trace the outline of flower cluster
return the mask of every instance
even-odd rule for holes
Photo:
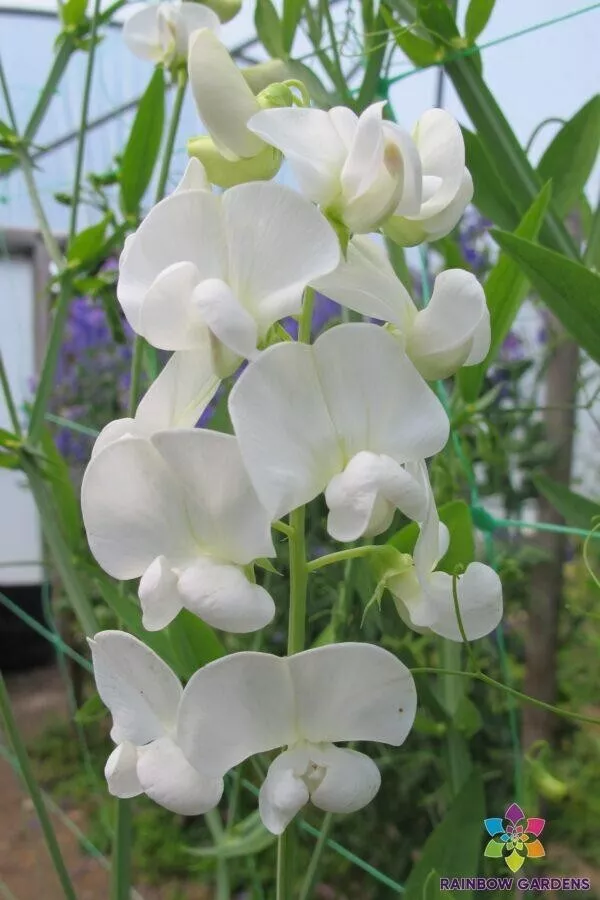
[[[189,40],[189,74],[198,110],[209,135],[190,142],[191,159],[178,189],[155,206],[127,240],[120,261],[117,296],[131,328],[153,346],[173,354],[132,417],[111,422],[99,436],[81,486],[83,515],[91,552],[105,571],[119,579],[137,579],[145,629],[162,630],[185,608],[214,628],[241,634],[262,629],[274,618],[275,601],[254,578],[254,567],[277,554],[270,534],[274,525],[294,544],[296,527],[278,521],[324,494],[330,538],[343,544],[383,534],[398,510],[419,526],[417,545],[386,583],[407,626],[458,641],[486,636],[501,621],[502,590],[496,573],[475,561],[457,578],[437,569],[448,545],[448,532],[439,519],[425,461],[444,449],[449,433],[448,415],[430,383],[483,360],[490,346],[490,327],[484,292],[474,276],[458,268],[438,275],[429,306],[419,310],[371,233],[382,231],[406,245],[449,233],[473,192],[459,127],[445,111],[429,110],[411,134],[384,118],[384,104],[374,103],[359,116],[344,106],[325,111],[307,107],[304,86],[289,82],[271,84],[256,97],[219,40],[212,12],[198,7],[190,20],[185,4],[144,10],[163,64]],[[144,792],[167,808],[183,814],[203,813],[219,803],[225,774],[250,756],[284,748],[272,761],[259,796],[260,815],[269,831],[280,834],[306,802],[335,813],[355,811],[368,803],[379,789],[380,774],[368,756],[336,744],[370,740],[400,746],[410,731],[416,711],[416,691],[410,671],[387,649],[364,643],[333,644],[280,656],[240,651],[203,666],[183,688],[169,666],[136,637],[113,631],[97,634],[91,642],[98,693],[112,712],[115,749],[105,767],[110,792],[125,798]],[[329,324],[311,344],[312,300],[316,291],[368,320]],[[232,383],[227,402],[233,435],[193,427],[223,384]],[[294,172],[299,192],[269,180],[284,158]],[[291,320],[301,322],[297,341],[282,327]]]

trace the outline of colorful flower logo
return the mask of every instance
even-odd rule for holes
[[[539,837],[545,826],[545,820],[541,818],[526,818],[522,809],[514,802],[506,811],[504,818],[488,818],[484,820],[485,828],[492,838],[485,847],[484,856],[492,858],[503,858],[510,869],[516,873],[522,866],[526,858],[540,858],[545,856],[545,851]]]

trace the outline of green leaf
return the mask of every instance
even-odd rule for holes
[[[483,720],[479,711],[471,699],[465,694],[460,699],[454,715],[453,722],[454,727],[462,733],[469,740],[483,727]]]
[[[473,176],[474,188],[474,195],[473,202],[483,215],[505,230],[513,230],[519,222],[519,213],[507,193],[500,177],[490,157],[478,136],[463,126],[462,131],[465,144],[466,164]]]
[[[465,19],[465,35],[470,46],[473,45],[486,26],[494,9],[495,4],[495,0],[470,0]]]
[[[255,811],[237,824],[229,831],[225,832],[221,840],[209,847],[186,848],[191,855],[198,857],[229,859],[252,856],[270,847],[275,843],[276,837],[268,831],[262,823],[259,812]]]
[[[15,168],[19,165],[19,161],[17,157],[12,154],[9,153],[5,154],[0,154],[0,173],[5,174],[9,172]]]
[[[435,63],[440,57],[439,51],[434,44],[415,35],[410,26],[398,25],[387,9],[382,6],[382,14],[393,36],[396,43],[412,63],[417,66],[426,67]]]
[[[74,29],[83,21],[87,6],[87,0],[66,0],[60,7],[60,13],[63,24],[67,28]]]
[[[157,67],[141,99],[123,155],[120,174],[121,202],[124,213],[134,215],[138,212],[140,203],[149,185],[159,153],[164,125],[165,89],[164,71],[161,67]]]
[[[568,525],[586,530],[591,528],[592,519],[600,515],[600,504],[593,501],[572,490],[564,484],[555,481],[542,473],[533,473],[532,478],[535,487],[562,516]]]
[[[67,259],[70,263],[81,265],[94,261],[99,258],[102,254],[107,225],[106,218],[102,221],[87,228],[77,234],[70,243],[67,253]]]
[[[225,649],[212,628],[188,610],[182,609],[176,618],[169,626],[169,635],[174,646],[183,648],[185,652],[187,667],[184,677],[189,678],[197,669],[206,664],[225,655]]]
[[[4,451],[0,452],[0,468],[15,470],[20,468],[20,461],[18,455]]]
[[[459,565],[465,566],[472,562],[475,556],[475,548],[471,513],[467,504],[461,500],[455,500],[440,507],[439,512],[440,521],[446,525],[450,534],[450,540],[447,552],[438,565],[437,569],[452,574]],[[389,539],[388,543],[402,553],[412,554],[419,532],[417,523],[410,523]]]
[[[421,21],[427,28],[432,36],[438,43],[449,44],[455,39],[460,37],[453,15],[449,6],[444,0],[419,0],[417,7],[418,16]]]
[[[423,900],[454,900],[456,895],[447,889],[441,890],[440,885],[440,875],[434,868],[428,875],[423,888]]]
[[[79,499],[74,487],[69,466],[57,448],[49,428],[44,428],[41,437],[41,445],[45,460],[42,471],[52,495],[53,502],[65,541],[73,554],[83,548],[84,536]]]
[[[492,235],[502,249],[516,261],[551,310],[571,335],[596,362],[600,362],[600,276],[580,264],[552,251],[534,244],[515,235],[495,230]]]
[[[283,7],[282,38],[284,50],[288,53],[291,49],[296,31],[300,20],[305,2],[305,0],[284,0]]]
[[[425,889],[432,872],[442,872],[445,877],[475,877],[479,870],[480,852],[485,812],[483,784],[480,774],[472,769],[464,785],[453,801],[444,819],[429,836],[424,846],[420,857],[410,873],[405,885],[404,900],[424,900]],[[461,898],[473,898],[473,891],[462,891]]]
[[[256,4],[254,20],[257,35],[263,45],[271,57],[278,58],[285,58],[287,54],[284,42],[282,23],[271,0],[257,0]]]
[[[444,67],[450,78],[468,115],[475,126],[478,137],[495,168],[505,190],[520,216],[524,215],[527,209],[538,195],[542,187],[541,179],[532,167],[524,151],[488,87],[470,58],[465,57],[446,62]],[[578,258],[578,252],[562,221],[550,207],[547,213],[542,235],[544,242],[573,259]]]
[[[543,180],[553,179],[553,204],[560,215],[565,215],[572,210],[585,186],[598,156],[600,141],[600,95],[596,95],[588,102],[563,126],[545,151],[538,165],[538,172]]]
[[[458,372],[458,383],[463,399],[468,402],[474,402],[479,394],[487,369],[495,358],[510,329],[529,288],[529,281],[516,262],[502,253],[484,284],[491,325],[491,340],[490,349],[484,362],[474,366],[464,367]],[[543,189],[523,218],[515,233],[521,238],[536,240],[547,209],[551,194],[551,187],[548,183]]]
[[[98,694],[94,693],[89,697],[77,711],[75,715],[75,720],[79,723],[85,725],[100,720],[106,716],[106,707]]]

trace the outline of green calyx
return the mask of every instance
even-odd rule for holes
[[[209,181],[213,184],[227,188],[243,183],[256,180],[270,180],[279,170],[283,158],[281,152],[267,144],[257,155],[247,158],[241,158],[235,161],[227,160],[218,150],[209,136],[200,136],[187,141],[188,156],[197,158],[203,165]]]
[[[242,5],[242,0],[202,0],[203,4],[213,10],[218,16],[221,22],[224,23],[228,22],[238,14]]]

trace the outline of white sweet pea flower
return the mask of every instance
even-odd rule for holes
[[[136,5],[124,24],[123,35],[126,44],[133,54],[142,59],[170,66],[175,63],[183,64],[187,60],[189,40],[192,34],[199,29],[207,29],[218,34],[220,27],[219,16],[207,6],[194,2],[181,2],[175,1]]]
[[[453,577],[449,573],[436,571],[436,567],[447,551],[449,544],[449,535],[446,526],[440,522],[425,463],[411,466],[414,475],[424,486],[428,495],[427,511],[421,525],[413,556],[413,567],[404,573],[390,578],[387,583],[400,615],[407,624],[419,631],[430,631],[450,640],[462,642],[453,596]],[[503,606],[501,582],[496,572],[490,567],[479,562],[472,562],[458,578],[457,595],[461,617],[467,639],[474,640],[487,635],[500,624]]]
[[[484,289],[474,275],[461,269],[445,270],[436,277],[431,298],[427,306],[419,311],[405,287],[395,274],[384,250],[371,239],[364,236],[356,236],[348,245],[346,259],[342,258],[336,270],[314,282],[315,287],[331,299],[365,316],[380,319],[393,325],[402,341],[407,354],[424,378],[431,380],[445,378],[453,374],[462,366],[480,363],[488,353],[491,339],[490,320]]]
[[[371,801],[380,787],[380,773],[371,759],[359,752],[334,746],[336,742],[368,740],[399,746],[407,737],[416,714],[416,690],[410,671],[388,651],[370,644],[345,643],[308,650],[286,658],[251,652],[238,653],[208,664],[190,679],[180,711],[183,727],[180,733],[181,746],[190,763],[216,779],[252,755],[287,746],[271,765],[259,796],[260,815],[267,829],[276,834],[281,834],[300,809],[309,801],[322,810],[338,813],[355,812]]]
[[[230,394],[229,409],[244,461],[260,500],[273,518],[283,515],[324,493],[329,508],[328,531],[336,539],[349,542],[387,529],[397,508],[413,519],[423,518],[427,501],[423,487],[403,468],[405,463],[436,454],[446,443],[450,424],[441,404],[390,334],[373,324],[346,324],[329,329],[311,346],[299,343],[278,344],[267,349],[241,376]]]
[[[249,119],[262,108],[257,98],[225,47],[212,30],[207,28],[196,33],[190,43],[188,69],[191,89],[200,118],[208,133],[208,137],[193,138],[188,143],[189,154],[199,157],[207,168],[211,181],[227,188],[242,181],[269,179],[275,175],[282,163],[281,153],[247,129]]]
[[[145,629],[158,630],[169,624],[183,606],[214,627],[241,634],[264,627],[274,617],[274,601],[263,588],[249,581],[243,569],[257,558],[275,555],[270,533],[270,520],[255,495],[243,466],[235,437],[201,429],[183,429],[156,433],[151,440],[127,435],[99,450],[88,465],[83,479],[81,497],[83,517],[91,552],[104,570],[117,579],[141,578],[139,592]]]
[[[398,207],[384,226],[385,233],[396,242],[405,246],[413,246],[426,241],[434,241],[447,235],[458,223],[473,196],[473,183],[469,171],[465,166],[465,152],[463,136],[460,127],[454,118],[443,109],[434,108],[426,112],[418,121],[413,132],[413,138],[417,147],[422,167],[422,201],[419,211],[407,213]]]
[[[402,210],[404,214],[418,214],[421,204],[421,167],[417,150],[410,136],[397,125],[382,119],[384,101],[373,104],[359,117],[347,107],[336,107],[330,110],[287,108],[264,110],[255,114],[249,122],[250,130],[281,150],[292,168],[303,194],[319,205],[331,219],[344,225],[352,232],[362,233],[373,231],[396,210]]]
[[[117,296],[133,329],[158,348],[170,350],[203,350],[209,335],[216,363],[222,375],[231,374],[243,358],[253,358],[268,330],[279,318],[299,313],[306,284],[335,268],[339,259],[339,246],[335,233],[317,209],[293,191],[277,184],[257,182],[233,187],[220,196],[196,189],[178,191],[155,206],[127,242],[121,257]]]
[[[197,815],[207,812],[218,804],[223,791],[223,778],[202,775],[186,760],[179,746],[179,733],[186,717],[194,713],[190,708],[182,715],[181,704],[184,692],[178,678],[160,657],[135,637],[121,631],[103,631],[90,640],[95,679],[99,695],[112,714],[113,722],[111,737],[117,746],[106,762],[105,773],[110,793],[121,798],[131,798],[143,793],[170,811],[184,815]]]

